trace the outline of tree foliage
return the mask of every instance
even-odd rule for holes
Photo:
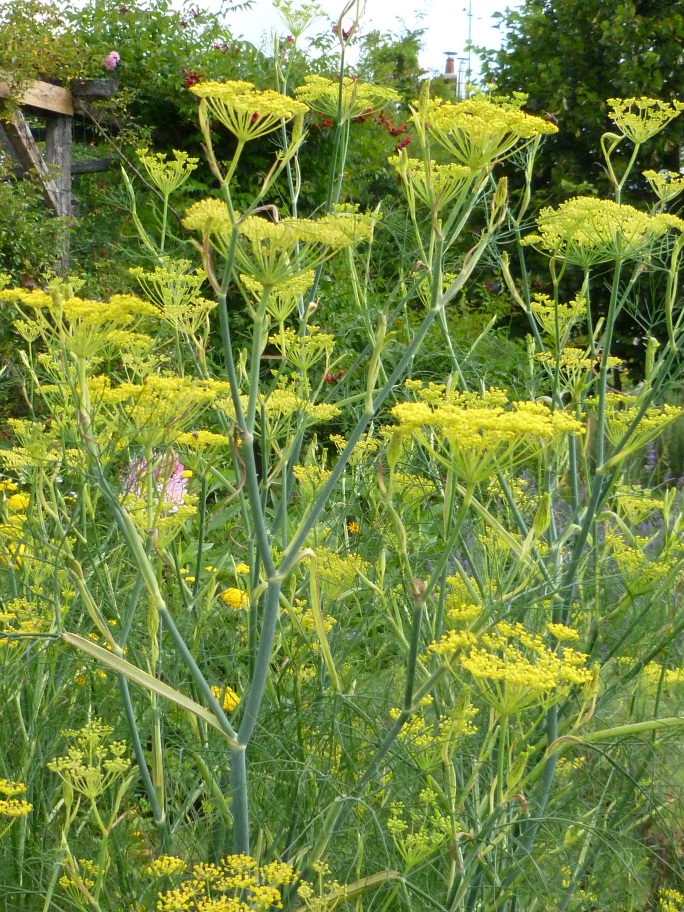
[[[607,99],[612,97],[649,96],[667,101],[684,96],[684,1],[658,0],[525,0],[520,9],[508,9],[500,18],[504,35],[501,50],[483,52],[485,77],[506,93],[519,90],[529,93],[528,109],[557,119],[560,130],[546,145],[540,160],[539,182],[549,186],[553,195],[565,197],[573,193],[610,193],[598,144],[598,137],[609,128]],[[684,137],[684,124],[675,123],[666,136],[647,146],[643,167],[679,169],[679,149]],[[638,182],[631,188],[635,193],[646,186]]]

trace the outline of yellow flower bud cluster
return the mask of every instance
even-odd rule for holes
[[[319,360],[323,357],[328,357],[335,346],[335,336],[320,331],[320,327],[313,325],[308,325],[306,335],[302,335],[293,329],[288,328],[273,334],[269,338],[269,342],[279,350],[283,357],[299,370],[306,372]]]
[[[519,105],[524,101],[524,97],[512,102],[497,103],[482,97],[475,97],[455,104],[438,98],[429,99],[423,115],[429,134],[460,164],[466,166],[473,171],[479,171],[507,157],[515,149],[541,135],[557,133],[557,127],[548,121],[521,111]],[[421,106],[418,101],[414,110],[414,117]]]
[[[534,294],[531,309],[534,316],[541,329],[548,337],[555,352],[562,349],[567,341],[570,331],[575,324],[586,316],[586,300],[579,294],[568,304],[556,303],[546,294]]]
[[[146,447],[162,446],[167,447],[175,442],[176,438],[220,397],[226,395],[230,388],[228,382],[212,380],[194,379],[189,377],[149,375],[139,384],[125,382],[112,387],[108,378],[96,376],[89,379],[90,396],[94,411],[104,413],[111,412],[111,420],[121,419],[127,426],[122,433]]]
[[[428,771],[441,763],[445,748],[450,755],[460,739],[474,735],[478,730],[472,721],[479,711],[470,701],[467,695],[458,700],[450,713],[436,720],[430,717],[434,713],[431,696],[421,703],[421,708],[406,722],[399,735],[399,740],[407,749],[418,766],[424,771]],[[393,707],[389,713],[391,719],[397,719],[401,710]]]
[[[369,564],[359,555],[352,552],[341,554],[324,547],[315,547],[318,577],[326,584],[330,597],[338,597],[344,592],[357,587],[358,573],[368,574]]]
[[[175,260],[167,259],[162,266],[158,266],[151,272],[146,272],[140,267],[130,269],[129,273],[136,278],[147,295],[159,308],[158,316],[177,331],[193,336],[201,329],[208,329],[208,315],[218,305],[214,302],[202,297],[201,289],[207,277],[202,270],[192,270],[189,260]]]
[[[611,106],[608,115],[622,133],[635,144],[641,144],[654,136],[664,128],[670,121],[678,116],[684,108],[684,103],[675,100],[671,103],[643,96],[638,98],[634,97],[622,99],[618,98],[609,98],[607,103]]]
[[[233,610],[241,610],[249,608],[249,597],[243,590],[233,587],[229,587],[220,596],[221,601]]]
[[[4,603],[0,609],[0,649],[12,650],[15,655],[31,645],[29,636],[49,633],[54,623],[54,614],[43,604],[44,600],[36,599],[34,603],[25,597],[19,596]],[[0,526],[0,561],[4,564],[10,563],[18,570],[29,553],[27,547],[11,541],[3,541],[5,526]]]
[[[284,218],[278,221],[273,221],[257,216],[249,216],[238,223],[241,243],[236,250],[236,261],[241,271],[257,280],[263,286],[276,287],[314,269],[341,249],[349,247],[370,238],[373,226],[372,218],[353,212],[344,212],[315,219]]]
[[[316,628],[316,624],[313,612],[306,601],[297,599],[292,606],[292,614],[305,634],[310,634],[315,632]],[[323,624],[325,632],[329,633],[337,623],[337,619],[326,613],[323,617]]]
[[[658,912],[680,912],[684,905],[684,894],[676,889],[660,889],[658,892]]]
[[[309,464],[307,465],[298,465],[293,467],[293,474],[295,478],[300,484],[306,496],[310,499],[315,495],[326,482],[332,473],[328,470],[316,465]]]
[[[282,324],[288,319],[300,300],[306,293],[313,283],[315,275],[314,270],[308,270],[284,282],[272,290],[268,298],[267,311],[278,323]],[[264,286],[251,276],[241,274],[239,278],[246,290],[259,302],[264,292]]]
[[[177,887],[159,894],[156,907],[157,912],[233,912],[264,912],[268,910],[282,908],[282,888],[295,882],[298,875],[292,866],[276,861],[260,866],[255,859],[245,855],[231,855],[216,863],[202,863],[194,865],[190,877]]]
[[[216,248],[225,256],[227,256],[231,236],[234,226],[227,206],[225,202],[216,198],[206,198],[195,203],[186,210],[182,223],[187,230],[199,232],[204,242],[211,241]]]
[[[158,877],[169,876],[182,872],[186,867],[186,863],[180,858],[175,856],[161,855],[153,861],[146,867],[145,872],[148,876]]]
[[[389,104],[400,102],[401,98],[395,90],[362,82],[355,78],[345,77],[340,85],[339,80],[333,80],[314,74],[307,74],[304,79],[304,84],[295,90],[296,96],[311,108],[341,123],[358,116],[370,114]]]
[[[288,420],[294,416],[303,421],[307,425],[328,421],[340,414],[340,408],[330,403],[316,403],[299,393],[295,384],[285,384],[274,389],[268,396],[260,397],[260,408],[266,411],[271,424],[269,431],[271,438],[283,433],[291,434],[292,422]],[[230,418],[235,421],[235,410],[232,400],[220,399],[215,404]],[[247,408],[247,396],[240,396],[243,410]]]
[[[593,197],[576,197],[561,204],[557,209],[543,208],[537,217],[537,233],[526,237],[522,242],[555,257],[559,257],[584,268],[614,260],[639,260],[646,256],[657,240],[671,230],[683,231],[684,221],[673,215],[662,213],[652,216],[633,207]]]
[[[243,81],[203,81],[191,87],[190,91],[201,99],[200,117],[206,109],[233,134],[239,142],[244,143],[268,134],[279,127],[283,123],[298,115],[303,116],[307,109],[306,104],[271,90],[257,90],[251,83]]]
[[[642,674],[649,686],[659,686],[661,681],[666,686],[672,686],[684,684],[684,668],[671,668],[663,669],[662,665],[653,661],[646,664],[642,670]]]
[[[203,450],[208,451],[230,446],[230,438],[224,435],[206,430],[199,430],[197,431],[183,432],[178,435],[176,439],[176,445],[180,447],[184,447],[190,450]]]

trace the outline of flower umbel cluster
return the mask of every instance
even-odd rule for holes
[[[352,118],[373,113],[388,104],[399,102],[401,99],[398,93],[392,89],[361,82],[358,79],[347,77],[342,81],[340,104],[340,84],[338,80],[331,80],[318,75],[308,74],[305,78],[304,84],[295,90],[296,96],[310,107],[336,120],[343,123]]]
[[[506,158],[515,149],[541,135],[557,133],[557,127],[548,121],[521,111],[519,106],[526,100],[523,95],[507,103],[495,103],[485,98],[476,97],[454,104],[438,98],[430,99],[425,109],[419,101],[413,109],[414,118],[422,117],[429,133],[458,163],[474,171],[478,171]]]
[[[177,887],[159,894],[156,907],[157,912],[210,912],[261,912],[282,907],[282,888],[292,884],[298,877],[291,865],[275,861],[260,867],[255,859],[245,855],[230,855],[216,864],[202,863],[194,865],[189,879],[185,880]]]
[[[24,783],[12,781],[4,779],[0,779],[0,811],[0,817],[13,818],[24,817],[32,811],[33,805],[23,799],[16,797],[26,792],[27,787]]]
[[[557,209],[547,208],[542,209],[537,219],[537,233],[524,239],[523,243],[534,246],[552,256],[562,258],[573,264],[586,267],[617,259],[626,260],[638,260],[648,253],[656,240],[672,229],[683,231],[684,221],[675,216],[664,213],[652,216],[633,207],[591,197],[577,197],[561,204]]]
[[[447,467],[452,467],[461,479],[469,483],[483,482],[504,465],[514,465],[528,457],[540,446],[569,434],[581,434],[584,428],[573,416],[559,410],[551,411],[544,403],[527,401],[508,403],[505,391],[493,389],[483,394],[448,392],[442,385],[432,384],[425,388],[409,380],[406,385],[417,392],[418,401],[401,403],[393,407],[391,413],[398,423],[394,434],[412,437]]]
[[[528,630],[521,623],[511,624],[502,621],[479,636],[476,643],[466,642],[470,634],[458,634],[458,642],[452,646],[450,639],[453,631],[431,647],[433,651],[447,656],[457,654],[460,666],[472,676],[488,703],[504,716],[538,705],[548,706],[557,701],[573,686],[583,686],[591,683],[594,674],[586,666],[587,657],[565,646],[552,649],[547,646],[541,636]],[[555,625],[555,629],[550,631],[557,641],[575,639],[575,631],[562,625]]]
[[[127,743],[109,740],[114,730],[97,719],[93,719],[79,730],[66,730],[62,733],[72,742],[65,755],[54,759],[46,765],[62,779],[66,787],[81,794],[93,802],[115,782],[128,772],[131,762],[124,755],[127,749]]]
[[[609,111],[609,116],[624,135],[635,144],[642,144],[657,134],[672,120],[678,116],[684,108],[684,103],[675,100],[671,103],[647,97],[633,97],[625,99],[613,98],[608,99],[608,104],[612,107]]]

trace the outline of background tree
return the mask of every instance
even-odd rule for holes
[[[608,97],[652,96],[666,101],[684,97],[684,1],[660,0],[526,0],[519,10],[508,9],[500,18],[504,36],[500,51],[482,51],[485,79],[496,83],[500,92],[523,91],[529,93],[528,109],[557,119],[560,131],[546,142],[540,156],[537,184],[555,199],[578,193],[610,193],[599,145],[600,135],[611,126],[607,117]],[[634,195],[647,188],[639,173],[646,168],[678,170],[684,123],[675,121],[665,137],[657,139],[642,150],[642,167],[634,171],[638,178],[630,189]]]

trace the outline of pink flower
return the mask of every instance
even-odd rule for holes
[[[115,51],[110,51],[106,57],[104,62],[104,66],[107,70],[112,71],[116,70],[118,64],[121,58],[119,53]]]
[[[157,466],[152,473],[158,492],[163,494],[163,503],[170,507],[169,513],[176,513],[179,506],[184,504],[188,485],[188,475],[183,464],[174,456],[170,464]],[[147,462],[144,456],[131,462],[128,474],[124,477],[124,488],[126,493],[132,493],[138,500],[146,497],[144,482],[147,471]]]

